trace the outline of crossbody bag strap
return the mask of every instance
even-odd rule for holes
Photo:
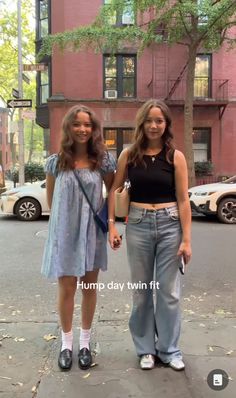
[[[78,182],[79,185],[89,205],[94,215],[96,215],[96,213],[89,198],[81,181],[79,177],[76,173],[77,172],[73,171],[75,177]]]

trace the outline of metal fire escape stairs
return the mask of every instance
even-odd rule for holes
[[[175,91],[180,83],[183,76],[187,67],[188,63],[188,60],[182,69],[179,75],[174,83],[165,99],[166,100],[170,100]]]

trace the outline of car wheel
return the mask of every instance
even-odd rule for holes
[[[221,222],[229,224],[236,224],[236,198],[234,197],[231,197],[221,200],[218,206],[217,213],[218,218]]]
[[[16,215],[19,220],[24,221],[34,221],[40,217],[41,213],[41,207],[38,201],[32,198],[22,198],[17,202],[15,210]]]

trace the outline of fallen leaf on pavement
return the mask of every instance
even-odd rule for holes
[[[45,339],[43,340],[49,341],[55,339],[57,339],[57,336],[50,334],[46,335],[45,334],[43,338]]]
[[[226,351],[226,355],[230,355],[235,351],[231,350],[227,352]]]
[[[221,315],[225,314],[225,310],[223,309],[219,309],[215,311],[215,314]]]
[[[88,378],[90,375],[90,373],[88,373],[84,376],[83,377],[84,379]]]
[[[5,376],[4,376],[0,376],[1,379],[9,380],[13,379]]]
[[[15,337],[14,341],[17,342],[24,342],[25,340],[25,338],[21,338]]]
[[[36,386],[33,386],[31,390],[31,392],[34,392],[32,393],[36,392],[37,388]]]
[[[214,352],[214,350],[212,346],[209,346],[208,349],[209,351]]]

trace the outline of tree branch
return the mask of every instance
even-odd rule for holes
[[[216,17],[214,21],[213,19],[213,22],[209,25],[211,26],[207,26],[207,30],[205,30],[201,36],[200,34],[199,40],[202,41],[205,37],[209,31],[215,24],[224,14],[225,12],[230,10],[231,7],[236,5],[236,1],[234,0],[234,2],[230,4],[230,5],[226,10],[222,10],[222,13]]]

